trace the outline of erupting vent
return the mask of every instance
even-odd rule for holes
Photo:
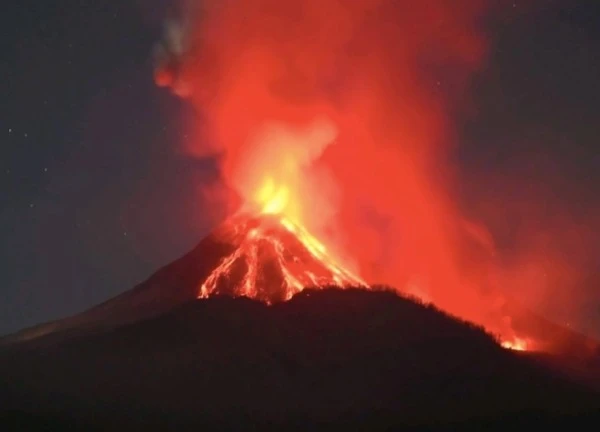
[[[200,286],[198,297],[205,298],[215,294],[250,297],[269,303],[288,300],[296,293],[306,288],[320,288],[330,286],[367,286],[365,282],[342,267],[328,254],[324,245],[299,225],[280,215],[263,215],[256,217],[240,215],[233,218],[217,233],[219,241],[229,244],[235,248],[232,253],[225,257]]]

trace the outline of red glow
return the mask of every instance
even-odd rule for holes
[[[333,275],[340,266],[329,267],[329,260],[342,263],[370,283],[382,283],[428,299],[449,312],[481,324],[501,335],[514,334],[497,309],[498,297],[488,272],[493,249],[485,240],[485,229],[466,223],[455,205],[452,174],[446,159],[454,139],[449,114],[464,91],[469,77],[483,62],[486,45],[478,23],[485,9],[481,0],[467,0],[459,6],[444,0],[421,2],[390,0],[311,0],[288,2],[277,0],[209,1],[189,22],[186,50],[159,67],[156,77],[161,86],[173,81],[186,88],[193,104],[205,116],[211,128],[208,138],[204,129],[186,150],[197,156],[220,154],[223,182],[250,207],[281,216],[281,222],[291,231],[312,232],[310,237],[299,236],[308,250],[318,244],[327,246],[327,255],[318,258]],[[240,241],[239,253],[247,264],[242,291],[256,292],[256,243],[261,241],[277,252],[279,246],[266,232],[259,228]],[[232,255],[202,288],[201,296],[215,291],[218,279],[241,257]],[[286,279],[286,297],[307,282],[295,276]],[[284,275],[288,264],[279,262]]]
[[[502,346],[507,349],[518,351],[526,351],[531,349],[526,339],[518,338],[516,338],[512,340],[506,340],[501,343]]]
[[[220,264],[201,285],[198,297],[205,298],[217,293],[226,293],[236,296],[244,296],[261,300],[270,303],[274,301],[288,300],[295,294],[306,288],[320,288],[328,286],[348,287],[367,286],[362,280],[339,265],[327,252],[325,246],[300,226],[280,214],[276,215],[263,215],[256,217],[239,215],[228,221],[227,231],[222,239],[237,246],[229,256],[224,258]]]

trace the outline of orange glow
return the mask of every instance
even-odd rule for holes
[[[527,340],[522,338],[515,337],[513,340],[507,340],[502,342],[501,345],[504,348],[517,351],[528,351],[529,349],[529,345]]]
[[[233,243],[237,245],[236,250],[222,261],[202,285],[198,297],[204,298],[221,291],[224,279],[234,285],[226,289],[230,294],[258,299],[270,303],[277,300],[288,300],[296,293],[310,287],[338,286],[343,288],[349,286],[367,286],[366,282],[345,268],[329,254],[326,247],[301,224],[298,201],[300,197],[291,197],[291,188],[283,184],[277,184],[272,176],[267,176],[252,195],[254,207],[258,207],[260,215],[253,218],[247,214],[240,215],[231,222],[231,231],[236,233]],[[267,275],[264,267],[274,263],[281,280],[271,274]],[[243,277],[238,282],[234,282],[235,266],[242,268]],[[252,221],[259,226],[247,229],[244,225]],[[266,290],[265,285],[274,285]]]
[[[289,201],[289,191],[284,185],[276,186],[272,178],[268,177],[256,195],[256,199],[262,208],[262,213],[269,214],[276,214],[283,213]]]
[[[230,241],[237,246],[233,252],[223,260],[200,287],[198,297],[206,298],[214,294],[225,293],[236,296],[244,296],[264,301],[270,304],[275,301],[288,300],[295,294],[306,288],[320,288],[330,286],[347,287],[366,286],[365,282],[342,267],[326,253],[326,248],[303,228],[281,215],[252,217],[243,213],[230,221],[229,231]],[[257,225],[253,228],[247,228],[249,224]]]
[[[399,0],[302,0],[237,0],[234,5],[229,2],[204,2],[202,8],[190,10],[185,20],[187,45],[175,44],[167,61],[159,65],[156,78],[159,85],[171,84],[176,94],[181,86],[190,89],[189,100],[204,119],[195,139],[186,141],[186,152],[196,157],[214,157],[219,163],[222,184],[231,192],[231,201],[244,203],[243,210],[275,217],[276,225],[259,225],[236,240],[239,246],[200,289],[200,297],[225,290],[226,280],[238,280],[237,272],[243,274],[243,287],[234,289],[236,295],[248,295],[261,299],[274,299],[270,288],[261,287],[262,260],[267,259],[282,273],[285,299],[307,285],[364,283],[389,285],[424,298],[452,314],[477,323],[502,336],[515,334],[495,305],[499,283],[493,272],[494,245],[484,227],[472,228],[457,205],[453,168],[448,165],[455,140],[453,117],[460,102],[464,102],[470,76],[483,65],[487,46],[481,27],[486,2],[477,0],[462,2],[460,8],[445,0],[414,2]],[[311,255],[300,269],[283,251],[300,246]]]

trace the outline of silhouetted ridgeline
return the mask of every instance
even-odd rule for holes
[[[596,421],[600,400],[598,394],[560,378],[525,355],[504,350],[480,327],[452,318],[436,309],[388,292],[330,289],[322,291],[305,291],[286,302],[270,306],[247,299],[218,297],[190,302],[161,316],[110,330],[57,341],[50,345],[27,343],[3,348],[0,352],[0,405],[4,410],[3,424],[27,430],[50,423],[59,429],[74,425],[86,430],[136,430],[194,429],[199,427],[289,430],[305,430],[313,427],[379,430],[389,426],[488,427],[491,422],[500,429],[513,426],[575,425],[582,420]]]

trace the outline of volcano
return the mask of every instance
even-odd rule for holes
[[[476,427],[553,424],[560,420],[571,427],[578,421],[599,421],[600,398],[596,389],[571,377],[535,353],[507,350],[481,328],[447,315],[433,306],[399,295],[384,287],[369,286],[334,259],[324,246],[301,226],[277,214],[239,213],[222,223],[192,251],[162,269],[131,290],[76,316],[26,329],[3,339],[0,345],[0,424],[17,425],[20,429],[80,427],[84,430],[161,430],[234,429],[315,430],[316,426],[386,430],[391,427],[455,425]],[[587,363],[597,371],[600,364]]]
[[[367,287],[366,283],[336,262],[328,253],[325,246],[300,225],[279,214],[240,212],[219,225],[188,254],[157,272],[147,280],[129,291],[76,316],[24,330],[4,339],[4,343],[36,339],[46,335],[45,340],[51,340],[84,332],[110,328],[161,314],[189,301],[216,295],[241,296],[259,300],[268,304],[288,300],[295,294],[307,288],[341,287]]]
[[[224,294],[254,298],[269,303],[276,301],[288,300],[296,293],[306,288],[316,288],[330,286],[344,287],[366,285],[361,279],[347,271],[327,255],[325,246],[302,227],[281,216],[273,215],[254,217],[244,215],[233,218],[220,228],[217,235],[220,240],[235,247],[232,253],[221,259],[220,264],[204,281],[200,288],[199,297],[205,298],[215,294]]]

